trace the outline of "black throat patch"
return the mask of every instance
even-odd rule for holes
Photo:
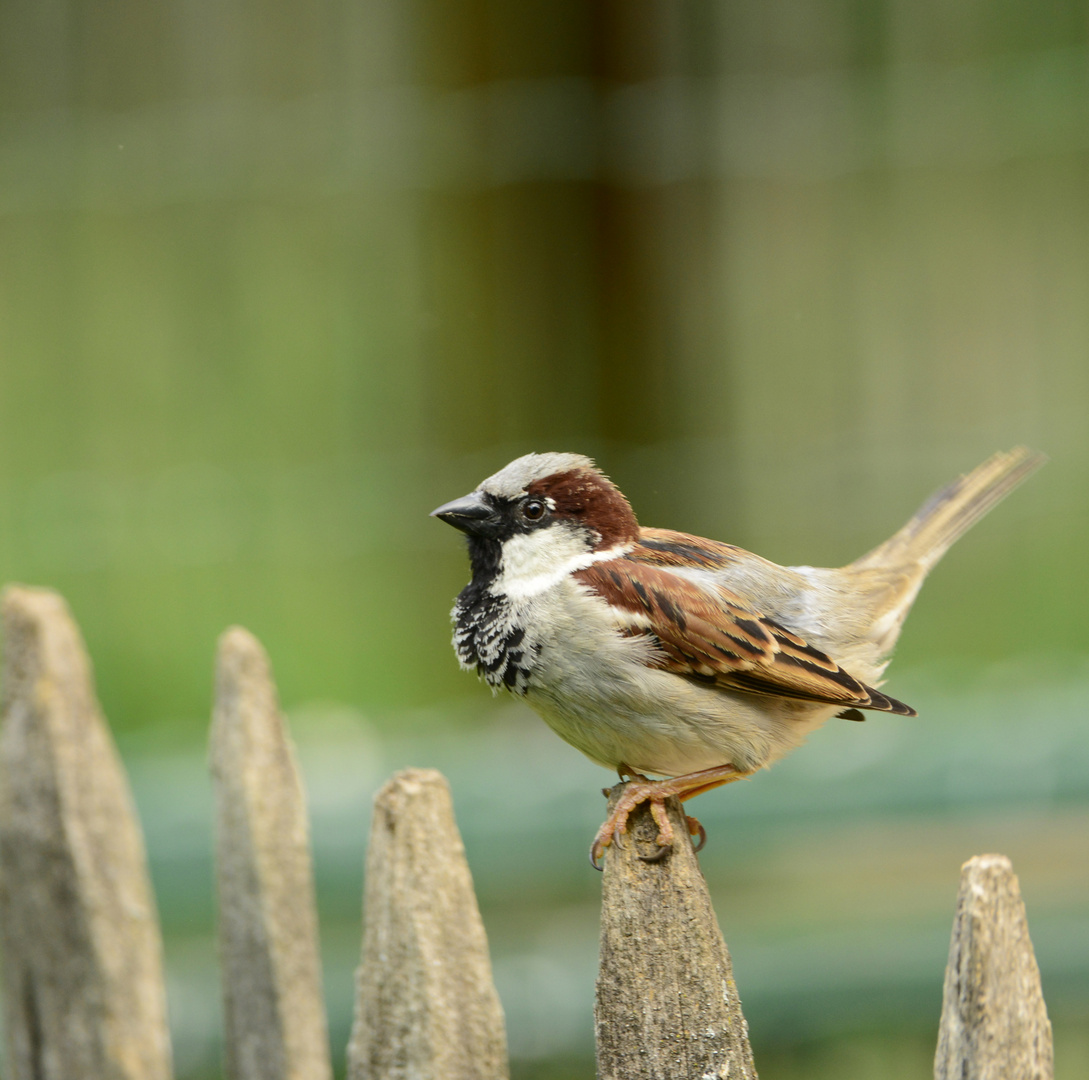
[[[469,544],[473,578],[458,596],[453,613],[454,629],[453,645],[462,666],[476,669],[482,678],[495,689],[505,688],[519,695],[525,694],[538,647],[527,639],[525,627],[518,624],[513,606],[508,598],[496,595],[488,590],[497,575],[499,562],[499,543],[471,537]]]

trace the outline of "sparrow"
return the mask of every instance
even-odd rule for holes
[[[518,458],[482,482],[472,493],[436,508],[431,514],[465,533],[472,576],[452,610],[454,648],[462,668],[476,671],[490,687],[520,696],[564,739],[593,761],[632,778],[591,845],[590,860],[599,870],[605,850],[625,833],[628,816],[641,802],[650,801],[661,858],[675,840],[663,802],[671,796],[687,799],[770,766],[834,716],[862,721],[862,709],[915,717],[914,709],[878,689],[905,618],[928,572],[959,537],[1047,459],[1043,454],[1020,447],[994,456],[935,494],[893,537],[841,569],[778,565],[737,546],[676,531],[640,526],[627,499],[590,458],[574,453],[532,453]],[[699,822],[687,817],[688,831],[706,839]]]

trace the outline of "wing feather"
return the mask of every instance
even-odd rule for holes
[[[643,530],[644,538],[632,554],[577,571],[575,578],[609,602],[625,624],[623,633],[652,635],[658,647],[653,665],[716,686],[764,696],[774,696],[912,715],[915,710],[858,680],[827,655],[784,626],[753,609],[728,589],[712,582],[704,585],[670,571],[679,566],[707,568],[726,564],[734,549],[716,543],[702,558],[687,551],[698,538],[656,530]],[[647,535],[660,546],[645,548]]]

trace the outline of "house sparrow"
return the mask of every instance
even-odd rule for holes
[[[1018,448],[994,456],[932,497],[894,537],[844,568],[783,567],[732,545],[679,532],[641,527],[627,499],[588,457],[568,453],[527,454],[482,482],[476,490],[431,512],[467,535],[472,577],[453,607],[454,647],[462,668],[477,670],[488,684],[524,698],[559,735],[594,761],[633,778],[595,838],[590,859],[597,867],[606,847],[624,833],[629,812],[648,799],[659,829],[660,856],[674,841],[663,800],[674,795],[685,799],[770,766],[833,716],[862,720],[861,709],[915,716],[913,709],[877,689],[904,620],[925,577],[955,540],[1047,459],[1040,453]],[[703,828],[691,817],[687,827],[703,839]]]

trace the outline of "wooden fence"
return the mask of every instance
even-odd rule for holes
[[[3,595],[3,726],[0,735],[0,932],[9,1080],[164,1080],[172,1075],[160,939],[141,835],[123,769],[94,695],[91,669],[77,628],[59,595],[13,586]],[[234,627],[219,642],[210,762],[218,803],[217,862],[227,1075],[238,1080],[329,1080],[332,1072],[323,999],[305,799],[265,652],[248,632]],[[347,1062],[348,1080],[499,1080],[508,1076],[504,1021],[491,976],[486,939],[445,780],[437,771],[409,769],[394,776],[376,795],[365,879],[365,930]],[[598,1074],[608,1080],[748,1080],[757,1076],[730,962],[694,852],[684,843],[663,863],[642,862],[658,829],[645,811],[634,816],[627,844],[609,849],[603,881],[600,962],[595,1013]],[[984,855],[964,864],[956,909],[935,1064],[936,1080],[1046,1080],[1052,1076],[1051,1034],[1016,877],[1005,857]],[[684,836],[679,804],[671,806],[675,831]]]

